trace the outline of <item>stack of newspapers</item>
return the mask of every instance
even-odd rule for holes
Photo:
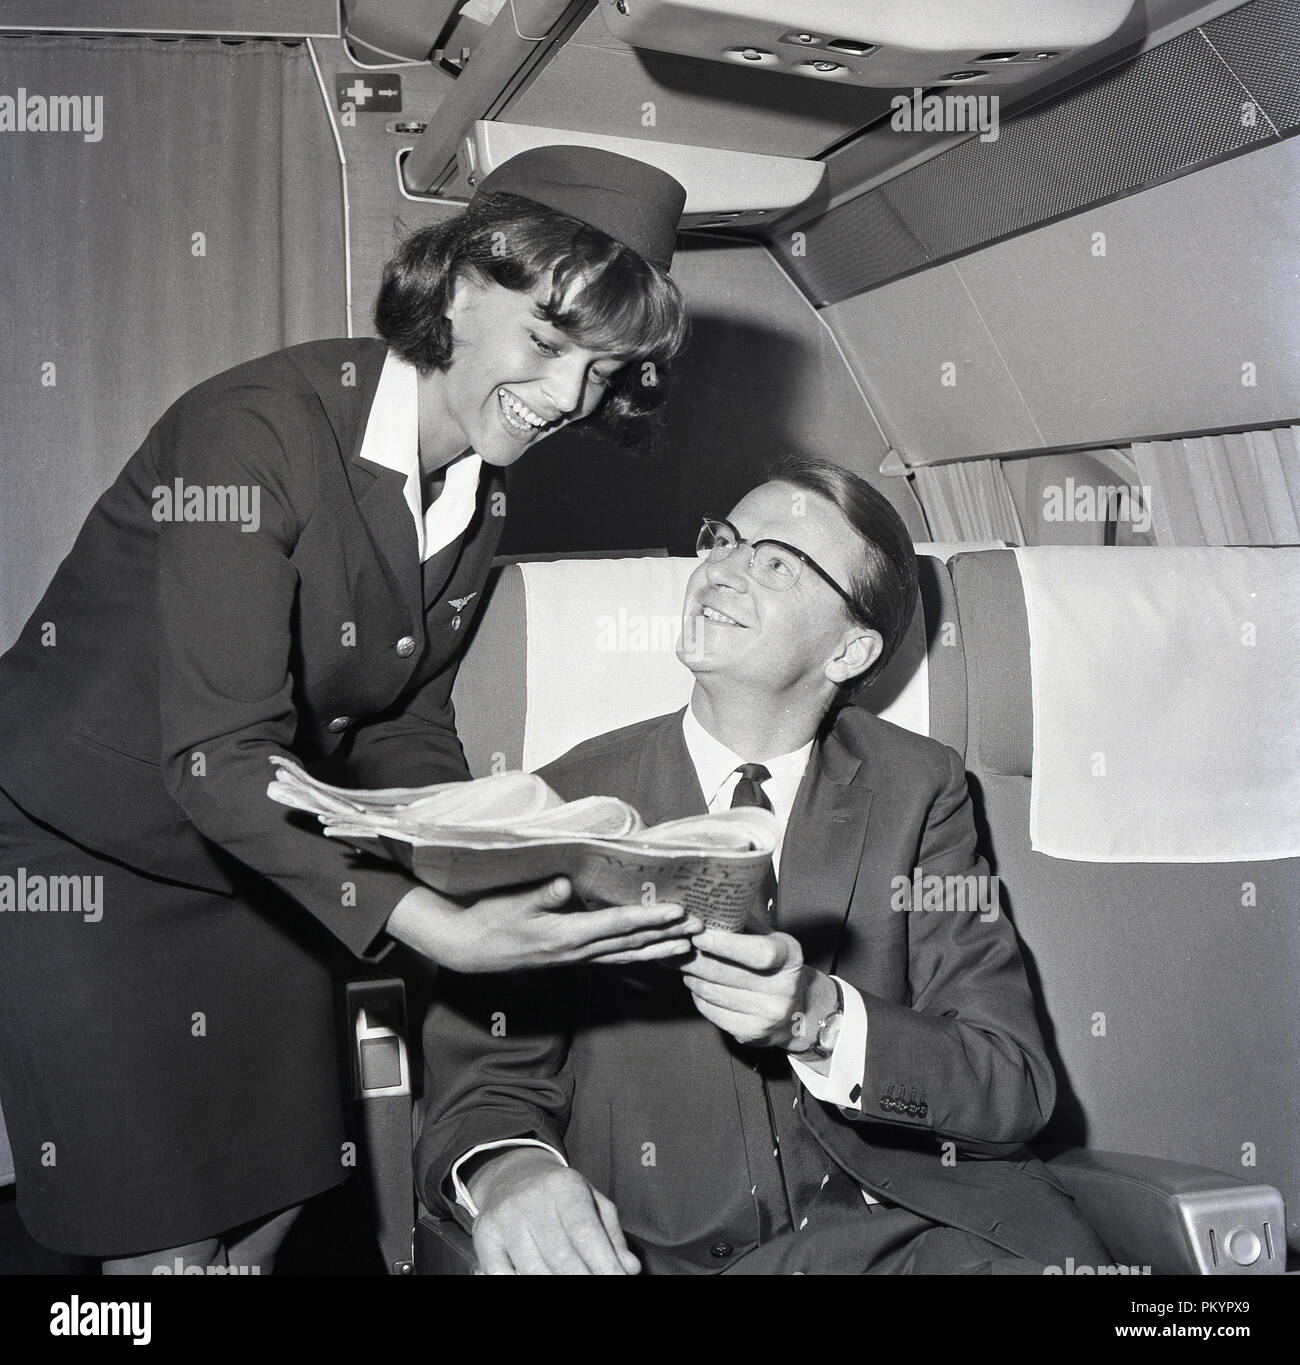
[[[566,802],[536,774],[513,772],[420,788],[352,790],[321,783],[288,759],[277,756],[268,795],[277,802],[318,817],[327,835],[400,864],[424,883],[451,896],[468,896],[563,875],[571,880],[576,895],[589,906],[674,902],[716,928],[742,928],[754,909],[770,867],[778,829],[771,811],[746,807],[646,826],[635,808],[615,797],[597,796]]]

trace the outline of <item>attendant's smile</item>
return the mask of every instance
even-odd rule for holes
[[[502,420],[508,432],[517,439],[528,442],[555,425],[557,419],[545,419],[515,394],[505,387],[499,387],[496,392]]]

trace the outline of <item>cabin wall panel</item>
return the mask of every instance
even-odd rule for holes
[[[1041,445],[1039,432],[954,265],[944,265],[823,310],[878,415],[892,446],[910,463],[919,464],[966,458],[1002,449]]]
[[[1300,140],[1289,139],[996,245],[824,309],[896,446],[909,459],[925,462],[1069,445],[1118,444],[1146,435],[1291,422],[1300,411],[1300,264],[1286,244],[1294,239],[1294,205],[1278,186],[1295,185],[1300,174]],[[958,386],[945,397],[930,382],[937,359],[959,352]],[[872,347],[871,338],[885,332],[895,339],[890,348]],[[1094,255],[1094,233],[1105,233],[1105,256]],[[1243,364],[1255,365],[1255,386],[1243,384]]]
[[[692,340],[675,366],[662,429],[649,456],[629,456],[598,435],[578,429],[557,434],[511,470],[503,553],[667,548],[673,554],[691,554],[700,516],[723,513],[761,479],[768,463],[779,454],[799,452],[836,461],[868,479],[891,499],[916,538],[926,539],[924,520],[907,480],[877,473],[887,449],[833,339],[764,249],[756,245],[711,243],[684,237],[672,270],[692,312]]]
[[[1294,248],[1295,206],[1277,187],[1300,183],[1300,139],[1290,139],[956,262],[1048,445],[1081,444],[1158,433],[1288,422],[1300,412],[1300,265]],[[1105,233],[1105,257],[1093,255],[1093,233]],[[1242,383],[1245,364],[1255,365],[1255,385]]]
[[[456,205],[412,202],[401,194],[395,161],[398,150],[414,145],[418,135],[388,132],[389,123],[413,120],[428,121],[454,84],[455,77],[433,64],[403,66],[397,73],[401,78],[403,107],[399,113],[354,111],[348,124],[335,106],[335,76],[341,74],[361,79],[372,85],[392,72],[366,72],[351,62],[341,41],[324,39],[313,44],[347,167],[352,267],[352,326],[357,335],[372,334],[370,316],[382,276],[382,269],[398,238],[399,224],[410,229],[455,213]]]

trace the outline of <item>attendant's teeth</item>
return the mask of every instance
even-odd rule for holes
[[[499,397],[506,407],[516,416],[534,428],[539,429],[548,424],[513,395],[503,388],[499,388],[498,393]]]

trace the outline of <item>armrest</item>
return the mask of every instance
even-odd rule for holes
[[[415,1272],[420,1275],[467,1275],[477,1273],[478,1267],[471,1236],[453,1220],[437,1218],[421,1206],[415,1229],[414,1248]]]
[[[411,1172],[412,1103],[405,982],[400,978],[350,980],[345,985],[346,1025],[350,1052],[354,1098],[358,1103],[365,1147],[365,1173],[370,1188],[380,1249],[389,1275],[411,1274],[411,1229],[415,1203]]]
[[[1150,1267],[1153,1274],[1252,1275],[1284,1273],[1286,1256],[1284,1207],[1280,1192],[1271,1186],[1248,1183],[1214,1169],[1159,1158],[1073,1148],[1049,1160],[1048,1165],[1119,1260]]]

